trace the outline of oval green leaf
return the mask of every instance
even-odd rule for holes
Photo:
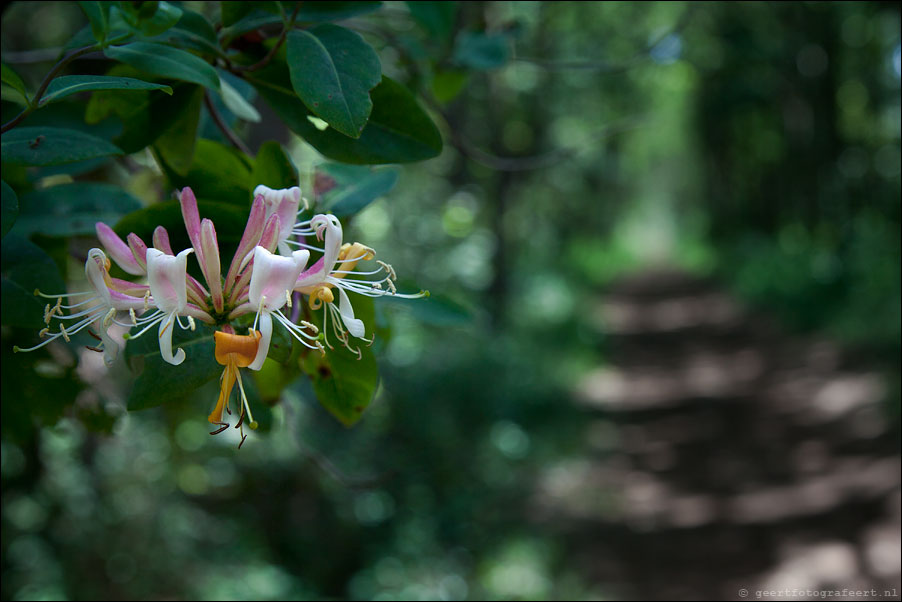
[[[205,91],[199,87],[194,87],[193,93],[172,123],[154,143],[154,147],[172,170],[181,175],[187,174],[192,164],[195,152],[200,115]]]
[[[378,366],[372,348],[358,339],[350,337],[350,345],[359,350],[360,355],[345,348],[338,341],[333,341],[335,349],[326,349],[325,356],[318,352],[312,351],[301,359],[301,368],[310,378],[316,396],[322,405],[346,426],[350,427],[359,420],[374,398],[379,382]],[[354,295],[352,301],[356,317],[364,321],[370,334],[375,324],[375,310],[372,298]],[[322,312],[315,312],[313,322],[321,327]]]
[[[17,91],[28,101],[28,97],[24,82],[18,74],[5,64],[0,64],[0,78],[4,84],[8,85]]]
[[[43,105],[60,100],[72,94],[80,92],[99,90],[160,90],[172,96],[172,88],[165,85],[143,81],[138,79],[123,77],[89,75],[59,76],[51,81],[44,96],[40,99],[40,104]]]
[[[220,86],[219,76],[211,65],[191,53],[164,45],[145,42],[135,42],[121,46],[111,46],[103,51],[108,58],[122,62],[153,75],[173,79],[195,83],[217,91]]]
[[[180,348],[185,350],[186,358],[182,364],[176,366],[166,362],[160,354],[159,341],[155,330],[147,333],[140,338],[128,341],[125,355],[132,370],[137,377],[128,399],[127,406],[130,411],[152,408],[171,401],[180,400],[222,373],[223,367],[216,362],[214,354],[214,328],[198,323],[194,331],[177,328],[173,331],[173,349]]]
[[[51,257],[39,247],[24,237],[15,232],[5,237],[0,245],[0,274],[2,274],[2,295],[0,295],[0,306],[2,310],[2,324],[30,328],[40,328],[44,327],[43,312],[47,300],[34,295],[35,288],[50,293],[61,293],[65,291],[65,285],[58,267]]]
[[[108,141],[76,130],[47,127],[19,127],[4,134],[0,143],[0,154],[3,162],[21,165],[53,165],[69,163],[99,157],[124,154],[122,150]]]
[[[104,42],[106,38],[108,27],[108,19],[109,3],[102,3],[98,1],[79,1],[78,4],[89,20],[90,26],[94,39],[99,42]]]
[[[415,162],[435,157],[442,151],[442,140],[438,129],[416,100],[412,93],[400,84],[383,75],[382,82],[371,93],[373,108],[367,125],[358,140],[352,139],[331,128],[320,130],[310,119],[315,117],[291,90],[287,75],[287,68],[283,65],[272,65],[251,80],[261,95],[292,131],[300,135],[325,156],[338,161],[355,164],[377,164]]]
[[[186,186],[190,186],[198,198],[215,200],[249,209],[251,197],[251,167],[246,157],[232,148],[211,140],[198,139],[193,160],[186,174],[178,173],[164,161],[162,166],[172,186],[180,189]]]
[[[353,138],[358,138],[365,127],[373,106],[369,91],[380,83],[382,72],[378,56],[373,48],[358,34],[347,29],[330,24],[325,24],[307,31],[296,30],[289,33],[287,39],[287,58],[292,86],[308,109],[342,133]]]
[[[141,208],[141,202],[123,189],[113,185],[91,182],[76,182],[32,191],[22,197],[22,209],[17,230],[24,234],[39,233],[51,236],[94,235],[96,222],[114,223],[127,214]]]
[[[218,55],[222,52],[219,46],[216,32],[206,17],[199,13],[183,8],[181,18],[174,26],[162,34],[156,36],[151,40],[194,50],[206,54]]]
[[[238,118],[242,120],[254,123],[260,122],[261,116],[254,106],[247,100],[231,85],[223,78],[221,78],[221,95],[224,105]]]
[[[324,208],[339,217],[343,217],[355,214],[380,197],[388,193],[397,183],[400,173],[399,169],[390,167],[386,168],[375,169],[359,166],[330,163],[318,167],[336,182],[335,186],[323,195]]]
[[[255,159],[249,185],[251,191],[261,184],[273,189],[282,189],[299,185],[298,171],[288,155],[284,151],[279,143],[275,141],[266,141],[259,149]]]

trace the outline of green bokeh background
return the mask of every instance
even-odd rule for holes
[[[272,413],[272,429],[235,450],[235,438],[210,437],[205,419],[217,390],[204,388],[192,401],[129,414],[123,408],[130,380],[123,364],[97,383],[73,346],[25,356],[10,353],[18,329],[3,326],[2,591],[3,599],[595,599],[629,597],[727,597],[778,560],[767,529],[743,557],[756,559],[728,576],[710,570],[708,589],[655,579],[659,566],[683,555],[699,575],[709,570],[690,536],[680,552],[662,548],[654,527],[624,523],[609,509],[623,503],[619,488],[598,482],[587,499],[587,523],[542,501],[544,483],[580,477],[579,467],[621,450],[630,437],[629,425],[577,404],[580,385],[591,370],[617,363],[617,350],[592,313],[609,288],[628,275],[664,267],[714,283],[743,305],[771,316],[784,337],[822,336],[847,350],[852,363],[881,376],[879,442],[898,463],[900,326],[900,15],[897,3],[654,3],[494,2],[461,4],[458,23],[508,35],[511,55],[503,66],[461,76],[451,67],[429,85],[419,63],[433,39],[405,24],[404,4],[390,3],[372,22],[394,31],[404,52],[374,37],[386,74],[430,88],[438,99],[460,93],[430,106],[442,126],[446,149],[434,160],[404,167],[395,190],[353,218],[349,231],[392,263],[406,289],[428,288],[441,300],[376,303],[384,334],[376,343],[383,380],[375,401],[356,428],[346,430],[318,405],[305,381],[288,386]],[[76,3],[15,3],[3,9],[3,57],[61,45],[85,23]],[[253,146],[273,137],[287,143],[302,170],[318,161],[316,153],[268,119],[247,133]],[[625,567],[614,576],[597,569],[595,546],[639,546],[650,560]],[[898,567],[887,576],[863,569],[846,586],[891,586],[899,581]],[[810,541],[840,537],[817,521],[839,506],[802,518]],[[28,62],[16,68],[34,84],[52,63]],[[133,194],[153,194],[153,179],[130,181]],[[714,424],[712,454],[732,443]],[[67,250],[53,240],[39,240],[60,262]],[[723,517],[698,528],[700,544]],[[889,509],[899,496],[898,481],[885,493]],[[750,477],[739,490],[756,492],[765,486]],[[892,517],[881,532],[899,538]],[[850,515],[876,511],[854,505]]]

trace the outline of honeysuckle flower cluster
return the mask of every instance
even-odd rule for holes
[[[187,186],[178,196],[191,247],[175,253],[166,229],[160,225],[154,230],[150,248],[134,232],[122,240],[107,224],[96,223],[96,233],[104,249],[91,248],[84,268],[90,292],[51,294],[35,291],[36,295],[56,301],[45,306],[41,344],[20,351],[33,351],[61,338],[68,342],[73,334],[86,330],[100,342],[89,349],[103,353],[106,364],[113,364],[120,347],[108,331],[114,324],[131,330],[123,338],[138,339],[156,327],[162,359],[175,366],[191,359],[184,349],[173,350],[172,336],[175,328],[195,330],[197,321],[214,326],[215,358],[224,367],[218,400],[207,420],[219,428],[210,434],[216,434],[231,426],[223,417],[236,382],[240,393],[240,411],[237,425],[244,440],[243,424],[256,428],[239,369],[261,370],[269,352],[275,321],[305,347],[324,353],[338,344],[360,355],[359,341],[370,345],[373,338],[366,338],[366,326],[355,314],[349,293],[371,296],[422,297],[429,293],[399,294],[395,287],[396,274],[389,264],[376,260],[376,270],[356,270],[358,262],[376,259],[374,250],[359,243],[344,243],[341,223],[334,215],[318,214],[298,222],[302,199],[299,187],[277,190],[258,185],[245,229],[224,277],[214,222],[200,217],[195,196]],[[322,329],[300,317],[300,312],[284,313],[305,297],[311,311],[322,310]],[[146,278],[146,284],[114,278],[110,275],[111,260],[130,275]],[[199,281],[187,273],[189,255],[196,257],[204,281]],[[243,329],[237,319],[253,313],[253,325]],[[308,268],[312,252],[321,256]]]

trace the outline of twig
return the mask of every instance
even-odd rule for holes
[[[59,72],[72,61],[79,57],[96,50],[96,45],[92,45],[81,48],[75,50],[58,61],[46,76],[35,93],[28,106],[18,115],[0,128],[0,133],[4,133],[21,123],[29,114],[39,107],[39,102],[50,83]]]
[[[235,72],[252,72],[263,68],[269,63],[286,39],[288,31],[293,27],[302,2],[297,2],[289,22],[283,28],[279,38],[274,46],[270,50],[261,60],[254,64],[249,66],[235,65],[232,70]]]
[[[251,152],[241,139],[232,131],[224,121],[221,115],[212,102],[209,91],[204,94],[204,102],[214,122],[232,144],[240,151],[246,155],[250,156]]]

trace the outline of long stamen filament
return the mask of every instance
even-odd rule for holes
[[[71,293],[59,294],[46,294],[42,292],[38,289],[35,289],[33,295],[41,297],[51,299],[65,296],[68,297],[88,295],[96,295],[95,291],[87,291]]]
[[[130,340],[138,338],[162,320],[167,318],[167,314],[158,309],[152,316],[149,316],[145,327],[141,331],[133,335],[126,332],[125,339]]]
[[[255,318],[252,329],[252,330],[256,332],[259,319],[264,309],[266,298],[264,294],[261,298],[259,307],[257,312]]]
[[[250,421],[248,426],[255,431],[259,424],[254,420],[246,394],[243,385],[240,371],[237,367],[235,371],[244,407]]]

